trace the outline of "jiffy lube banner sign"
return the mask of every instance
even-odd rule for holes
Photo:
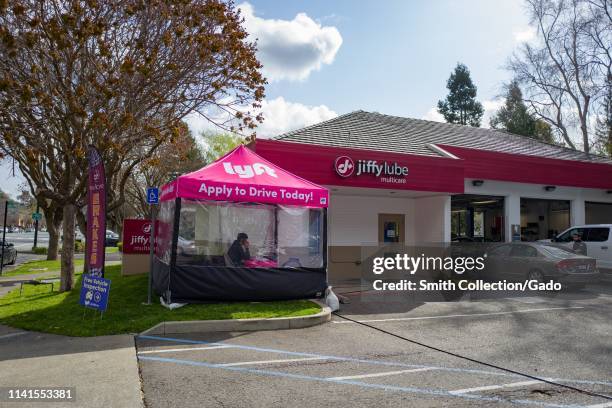
[[[150,247],[151,221],[143,219],[124,219],[123,224],[123,247],[122,252],[125,254],[150,254]]]
[[[240,146],[222,158],[198,171],[184,175],[162,187],[161,197],[162,201],[180,197],[194,199],[241,202],[252,202],[313,207],[328,207],[328,191],[324,188],[294,175],[260,157],[244,146]]]
[[[89,268],[89,274],[98,277],[104,277],[105,248],[106,228],[106,189],[104,164],[97,150],[92,145],[88,149],[88,160],[89,164],[88,171],[87,217],[86,256],[86,262]]]

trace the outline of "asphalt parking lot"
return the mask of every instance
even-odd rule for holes
[[[535,377],[540,380],[481,364],[397,338],[336,316],[326,325],[297,330],[235,333],[203,333],[175,336],[141,336],[136,340],[146,407],[237,407],[336,406],[345,407],[394,406],[541,406],[550,407],[583,406],[594,408],[612,407],[612,400],[547,383],[554,382],[597,394],[612,396],[612,286],[596,286],[584,290],[553,295],[496,296],[491,298],[468,296],[457,302],[421,302],[414,299],[391,299],[363,293],[348,293],[352,304],[343,305],[342,315],[448,352],[457,354]]]

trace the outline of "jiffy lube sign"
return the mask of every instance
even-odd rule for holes
[[[408,167],[395,162],[382,161],[378,160],[369,160],[365,159],[355,160],[348,156],[344,155],[336,158],[334,165],[337,174],[344,178],[353,177],[357,177],[365,175],[373,176],[377,178],[382,182],[393,183],[406,183],[406,177],[409,173]]]
[[[148,254],[150,251],[150,247],[151,221],[143,219],[124,219],[123,224],[123,254]]]

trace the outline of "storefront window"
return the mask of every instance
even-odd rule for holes
[[[467,236],[467,210],[453,210],[451,216],[452,214],[451,221],[451,232],[453,237],[462,237]]]

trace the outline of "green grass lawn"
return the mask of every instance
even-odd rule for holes
[[[54,260],[50,261],[44,260],[40,260],[38,261],[29,261],[19,265],[13,270],[4,270],[2,276],[3,277],[20,275],[29,274],[37,274],[53,272],[59,273],[61,266],[61,260]],[[77,268],[83,265],[84,262],[83,259],[76,259],[74,261]]]
[[[249,318],[265,318],[299,316],[314,314],[320,312],[320,307],[315,303],[305,300],[250,303],[246,302],[187,305],[172,311],[162,307],[156,298],[153,305],[147,306],[142,304],[147,298],[147,275],[141,275],[124,277],[120,276],[120,265],[106,266],[106,278],[111,279],[110,297],[107,311],[101,316],[99,312],[79,305],[79,295],[82,277],[78,275],[74,290],[65,293],[51,292],[46,285],[36,286],[24,286],[23,296],[19,296],[19,290],[13,290],[0,300],[0,323],[13,327],[30,330],[74,336],[90,336],[140,332],[164,321],[205,320]]]
[[[35,261],[29,261],[19,265],[15,269],[11,270],[4,269],[2,277],[14,276],[18,275],[43,273],[52,272],[59,272],[61,268],[60,260],[46,261],[48,260],[39,260]],[[106,247],[105,252],[108,254],[119,252],[117,247]],[[84,261],[83,259],[75,259],[75,266],[79,267],[83,265]],[[80,268],[76,269],[80,271]]]

